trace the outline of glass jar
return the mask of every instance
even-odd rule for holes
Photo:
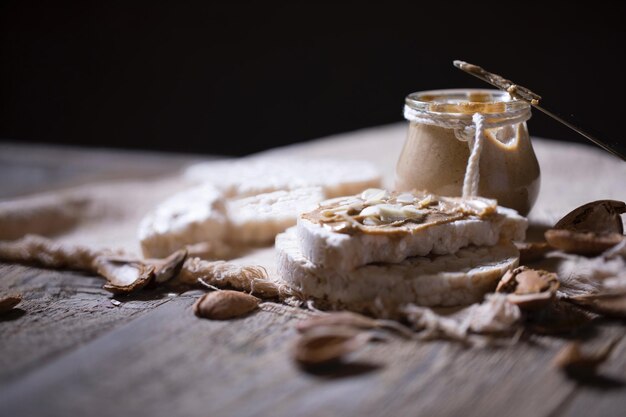
[[[396,167],[395,189],[399,191],[422,190],[446,196],[461,196],[465,174],[475,133],[473,117],[476,112],[484,117],[485,127],[481,139],[482,143],[478,161],[478,196],[497,199],[499,204],[516,210],[525,216],[535,203],[540,188],[540,169],[529,136],[525,121],[530,117],[530,106],[527,102],[511,98],[508,93],[497,90],[451,89],[419,92],[408,95],[405,101],[405,117],[410,121],[407,137]]]

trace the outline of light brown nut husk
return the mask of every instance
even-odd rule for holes
[[[580,342],[576,341],[566,344],[555,356],[552,362],[553,366],[561,369],[569,373],[595,373],[598,366],[607,360],[616,344],[617,340],[615,338],[603,347],[594,351],[585,352],[581,347]]]
[[[561,229],[550,229],[545,232],[546,241],[553,247],[569,253],[587,256],[596,256],[616,245],[620,243],[624,238],[623,234],[617,233],[599,234],[592,232],[583,232]]]
[[[175,277],[179,274],[188,255],[187,250],[182,249],[175,252],[163,259],[151,259],[146,262],[155,267],[154,273],[155,275],[155,282],[160,283],[166,282]]]
[[[300,332],[304,333],[318,327],[329,326],[345,326],[365,330],[370,330],[381,329],[389,331],[401,337],[409,339],[414,337],[414,333],[411,329],[396,321],[392,320],[386,320],[376,319],[360,314],[348,311],[337,311],[311,317],[298,323],[295,328]]]
[[[293,352],[294,360],[302,365],[309,366],[319,365],[337,362],[343,359],[347,355],[357,350],[367,343],[370,339],[368,333],[362,332],[354,327],[337,325],[339,326],[320,326],[310,329],[299,338],[294,347]]]
[[[147,265],[140,261],[124,258],[103,256],[96,259],[94,263],[97,273],[107,279],[107,282],[103,288],[115,294],[128,293],[138,290],[146,286],[154,277],[154,271],[155,267],[151,265]]]
[[[520,264],[525,264],[541,260],[545,258],[545,255],[553,249],[547,242],[515,242],[515,246],[516,246],[520,253]]]
[[[0,296],[0,314],[8,312],[21,302],[22,298],[21,294],[10,294],[6,295]]]
[[[230,290],[221,290],[205,294],[197,300],[193,307],[195,315],[199,317],[215,320],[226,320],[243,316],[257,309],[261,300],[249,294]]]
[[[556,274],[546,271],[533,269],[523,266],[507,271],[498,284],[495,292],[508,293],[507,300],[525,310],[533,310],[543,308],[553,300],[557,290],[560,285]]]
[[[606,316],[618,318],[626,318],[626,291],[620,291],[618,292],[614,292],[593,294],[576,296],[567,298],[567,300],[587,310]]]
[[[626,203],[614,200],[597,200],[583,205],[573,210],[556,223],[554,229],[563,229],[582,232],[592,232],[600,234],[616,233],[623,234],[623,223],[620,214],[626,213]]]

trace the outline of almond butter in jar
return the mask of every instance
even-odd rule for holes
[[[405,117],[410,121],[407,137],[396,167],[395,189],[399,191],[423,190],[445,196],[460,196],[473,189],[477,195],[498,200],[498,204],[515,209],[522,215],[527,215],[535,202],[540,188],[540,169],[529,136],[525,121],[530,118],[530,106],[527,102],[511,98],[508,93],[497,90],[454,89],[419,92],[410,94],[405,101]]]

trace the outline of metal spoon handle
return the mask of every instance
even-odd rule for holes
[[[539,106],[540,96],[526,88],[516,84],[509,80],[497,74],[489,72],[478,66],[462,61],[456,60],[452,62],[454,66],[471,75],[500,89],[508,92],[511,96],[528,102],[534,107],[550,117],[568,127],[603,149],[626,162],[626,156],[604,141],[599,140],[599,139],[544,108]]]
[[[617,149],[613,148],[608,144],[601,141],[593,136],[587,132],[563,119],[559,116],[542,107],[538,105],[532,105],[537,109],[552,118],[563,124],[589,140],[606,151],[623,160],[626,161],[626,156],[618,151]]]

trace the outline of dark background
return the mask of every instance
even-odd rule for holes
[[[596,2],[584,8],[565,3],[561,6],[532,6],[523,1],[450,3],[417,1],[373,7],[361,2],[318,5],[283,3],[212,5],[204,1],[173,2],[168,5],[102,2],[98,4],[46,2],[5,1],[0,3],[0,139],[9,140],[228,154],[243,154],[340,132],[402,120],[403,97],[408,93],[424,89],[485,86],[451,66],[452,59],[463,59],[502,74],[544,96],[546,107],[564,115],[573,114],[578,122],[622,143],[626,92],[624,79],[626,10],[622,3],[608,7]],[[529,126],[533,135],[582,142],[581,138],[535,111]]]

